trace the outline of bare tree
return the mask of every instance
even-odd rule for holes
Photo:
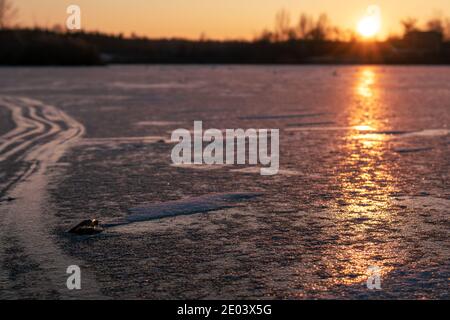
[[[405,34],[411,32],[416,31],[418,30],[417,25],[418,21],[416,18],[408,17],[400,21],[403,27],[404,31]]]
[[[441,33],[444,37],[446,37],[450,38],[450,19],[443,14],[442,12],[438,11],[436,12],[435,12],[432,18],[427,21],[426,25],[426,29],[429,31],[433,31]]]
[[[257,35],[255,38],[256,41],[264,42],[268,42],[269,43],[273,41],[274,41],[274,33],[269,30],[266,29],[262,31],[261,34]]]
[[[4,29],[11,25],[16,17],[17,15],[17,10],[14,6],[11,1],[7,0],[0,0],[0,29]]]
[[[335,26],[331,28],[329,32],[330,36],[330,39],[335,41],[339,41],[343,40],[344,33],[343,32],[339,27]]]
[[[445,28],[445,36],[447,40],[450,40],[450,19],[448,18],[446,19]]]
[[[53,27],[52,26],[50,30],[56,33],[60,33],[60,34],[64,32],[64,29],[62,25],[60,24],[54,24]]]
[[[313,18],[308,15],[304,13],[302,13],[299,20],[298,25],[298,35],[300,39],[307,39],[314,25]]]
[[[321,14],[318,18],[313,29],[312,29],[310,33],[313,40],[320,41],[326,40],[329,37],[330,33],[331,26],[330,25],[330,21],[327,15],[325,14]]]
[[[276,14],[275,21],[275,29],[271,36],[273,41],[289,41],[302,39],[303,40],[313,40],[320,41],[333,39],[335,40],[340,39],[343,35],[342,31],[331,25],[330,20],[326,14],[319,15],[317,19],[307,14],[303,13],[300,15],[298,23],[295,27],[291,27],[289,11],[281,10]],[[267,32],[263,38],[268,39],[269,34]]]
[[[280,41],[284,41],[289,39],[292,34],[291,33],[290,20],[290,16],[289,12],[284,9],[282,9],[276,14],[275,21],[275,34],[276,40]]]
[[[339,40],[347,42],[357,42],[358,40],[358,36],[355,31],[355,30],[347,28],[348,29],[341,30]]]
[[[443,34],[445,29],[444,23],[443,19],[436,17],[437,18],[430,19],[427,23],[427,30],[430,31],[438,32]]]

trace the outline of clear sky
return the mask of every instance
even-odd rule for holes
[[[450,16],[450,0],[375,0],[371,1],[361,0],[68,0],[11,0],[19,10],[18,21],[25,26],[37,25],[50,27],[56,24],[65,25],[67,5],[78,4],[82,11],[82,27],[86,30],[97,30],[128,35],[132,32],[151,37],[178,37],[197,38],[203,33],[209,38],[229,39],[234,38],[251,38],[265,28],[273,28],[275,13],[283,8],[291,12],[291,22],[296,22],[301,11],[316,15],[322,12],[327,13],[334,24],[342,28],[355,29],[358,22],[364,15],[368,6],[374,4],[381,8],[382,18],[382,28],[381,37],[400,30],[399,22],[402,18],[411,16],[417,18],[422,22],[438,13]]]

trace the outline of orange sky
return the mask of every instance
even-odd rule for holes
[[[65,25],[66,7],[71,4],[78,4],[82,10],[82,27],[86,30],[98,30],[114,33],[122,32],[128,36],[131,32],[152,37],[177,37],[198,38],[201,33],[205,33],[208,38],[228,39],[233,38],[251,38],[265,28],[272,28],[276,12],[283,8],[291,12],[293,23],[297,21],[300,11],[316,15],[322,12],[327,13],[335,25],[355,30],[358,22],[364,15],[368,6],[374,4],[381,8],[382,18],[382,29],[380,38],[384,38],[387,34],[400,31],[399,19],[409,16],[417,17],[422,22],[439,13],[450,16],[450,0],[378,0],[374,1],[358,0],[220,0],[33,0],[12,0],[19,9],[19,22],[26,26],[38,25],[50,27],[56,24]]]

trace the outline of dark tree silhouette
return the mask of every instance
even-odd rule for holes
[[[330,36],[330,32],[331,28],[329,19],[327,15],[325,14],[321,14],[318,18],[313,29],[310,32],[311,38],[312,40],[321,41],[325,40]]]
[[[432,31],[441,33],[443,34],[445,30],[444,23],[443,19],[437,17],[432,19],[427,22],[427,27],[428,31]]]
[[[276,14],[275,21],[275,36],[277,41],[284,41],[288,40],[292,36],[290,24],[290,16],[289,12],[283,9]]]
[[[410,32],[417,31],[418,28],[417,27],[418,20],[416,18],[408,17],[400,21],[403,27],[404,31],[405,34]]]
[[[124,37],[123,34],[111,35],[98,32],[66,32],[59,26],[52,29],[35,29],[3,28],[11,22],[12,5],[8,0],[0,0],[3,31],[0,29],[0,65],[94,65],[112,63],[150,63],[155,64],[178,63],[195,63],[286,64],[327,63],[429,63],[433,64],[442,63],[450,64],[450,42],[442,42],[442,36],[431,33],[423,33],[411,34],[407,37],[392,37],[385,41],[375,41],[371,44],[360,41],[354,30],[340,29],[332,25],[325,13],[315,17],[302,13],[295,24],[291,24],[289,12],[282,10],[276,16],[274,29],[262,31],[253,41],[239,40],[230,40],[222,41],[210,39],[203,36],[196,40],[176,39],[151,39],[136,36]],[[420,28],[416,28],[417,20],[409,18],[402,21],[406,31],[425,31],[429,30],[444,31],[450,36],[450,20],[438,15]],[[428,43],[437,50],[429,49]],[[423,54],[424,50],[432,54]]]
[[[300,39],[306,39],[309,35],[312,29],[314,24],[313,19],[312,17],[304,13],[303,12],[300,16],[298,24],[298,35]]]

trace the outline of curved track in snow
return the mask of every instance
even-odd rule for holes
[[[65,254],[58,244],[60,240],[51,227],[57,225],[47,193],[48,181],[48,168],[55,164],[65,151],[84,134],[84,126],[54,106],[48,105],[39,101],[21,97],[0,97],[0,107],[9,108],[14,125],[14,129],[0,137],[0,173],[2,178],[0,184],[0,217],[0,284],[1,290],[0,297],[5,299],[28,298],[79,298],[100,297],[95,282],[88,272],[83,272],[83,263]],[[69,265],[80,265],[82,272],[82,290],[68,290],[66,284],[67,277],[66,270]]]

